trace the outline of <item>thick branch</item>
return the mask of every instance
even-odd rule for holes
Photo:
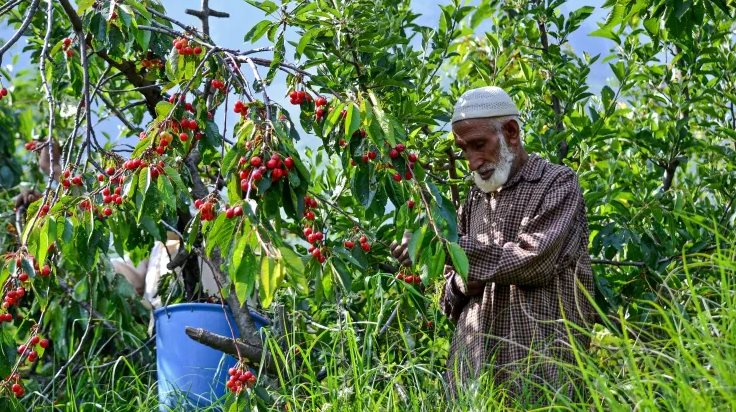
[[[236,357],[240,356],[242,359],[250,365],[258,367],[261,361],[263,353],[263,349],[261,345],[255,346],[239,340],[233,339],[226,336],[213,333],[201,328],[186,327],[185,332],[190,338],[202,344]],[[277,372],[274,363],[268,355],[265,360],[264,368],[271,373]]]

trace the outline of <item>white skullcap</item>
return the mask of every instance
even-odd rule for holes
[[[484,118],[506,116],[519,115],[518,109],[508,94],[501,88],[493,86],[487,86],[466,91],[458,100],[455,106],[452,119],[452,123],[462,120],[478,118]]]

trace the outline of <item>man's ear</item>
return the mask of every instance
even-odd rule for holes
[[[517,148],[520,144],[520,132],[518,123],[512,119],[507,121],[503,124],[502,129],[504,136],[509,146]]]

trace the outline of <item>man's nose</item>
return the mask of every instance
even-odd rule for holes
[[[482,157],[482,156],[475,155],[471,155],[467,157],[469,162],[469,167],[471,171],[475,171],[482,167],[483,166],[485,162]]]

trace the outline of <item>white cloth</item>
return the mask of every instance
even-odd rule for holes
[[[455,106],[452,119],[452,123],[462,120],[478,118],[483,118],[507,116],[519,116],[519,110],[509,95],[501,88],[494,86],[487,86],[466,91],[458,100]]]

